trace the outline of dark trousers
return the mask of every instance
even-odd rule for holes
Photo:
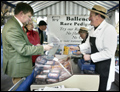
[[[108,77],[100,77],[100,81],[99,90],[97,91],[106,91],[107,81],[108,81]]]

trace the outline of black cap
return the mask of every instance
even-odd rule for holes
[[[47,25],[47,23],[45,21],[41,20],[38,25],[38,26]]]

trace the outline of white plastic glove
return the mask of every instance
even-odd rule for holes
[[[53,47],[49,45],[43,45],[44,50],[47,51],[51,49]]]

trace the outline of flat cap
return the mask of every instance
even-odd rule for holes
[[[38,26],[47,25],[47,23],[45,21],[41,20],[38,25]]]

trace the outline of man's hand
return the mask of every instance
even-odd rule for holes
[[[91,55],[87,54],[83,54],[85,55],[83,57],[85,61],[91,60]]]
[[[73,52],[73,53],[78,55],[83,54],[79,51],[75,52]]]
[[[52,47],[53,46],[47,45],[43,45],[43,47],[45,51],[49,51]]]
[[[79,50],[79,48],[78,47],[70,46],[69,49],[70,51]]]

